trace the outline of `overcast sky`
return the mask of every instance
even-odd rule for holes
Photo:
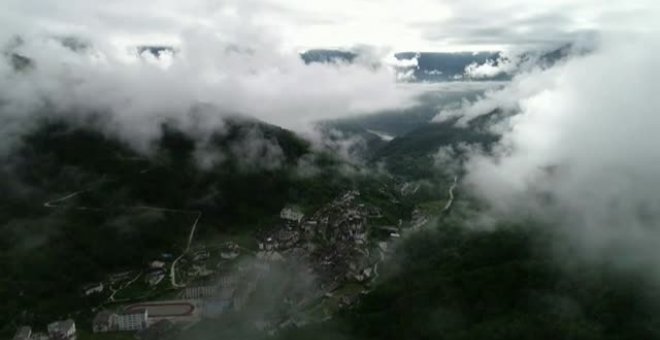
[[[609,1],[595,0],[558,0],[546,1],[512,0],[487,1],[475,0],[239,0],[216,1],[212,0],[158,0],[142,1],[124,0],[102,1],[78,0],[3,0],[0,13],[0,34],[6,35],[21,32],[60,34],[74,33],[107,41],[118,46],[137,44],[179,43],[185,31],[204,28],[231,39],[250,38],[240,33],[240,23],[250,24],[271,33],[280,49],[301,49],[317,47],[349,47],[363,44],[397,50],[489,50],[563,43],[595,32],[612,31],[649,31],[649,8],[655,6],[656,0]]]

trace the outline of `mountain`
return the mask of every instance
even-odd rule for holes
[[[401,52],[394,55],[399,60],[404,60],[417,59],[417,66],[413,68],[414,81],[423,81],[434,82],[459,80],[464,78],[465,70],[468,65],[475,64],[480,65],[492,60],[496,64],[500,57],[500,52],[405,52]],[[508,77],[499,76],[488,80],[504,80]]]
[[[80,286],[102,280],[112,273],[136,270],[165,253],[178,254],[185,248],[192,223],[199,219],[197,237],[214,239],[220,235],[233,235],[237,238],[250,240],[252,233],[279,220],[279,213],[286,204],[298,205],[304,212],[314,211],[348,190],[365,187],[379,188],[377,177],[343,174],[350,166],[331,154],[312,150],[309,143],[287,130],[258,121],[231,117],[204,142],[170,124],[162,124],[160,137],[154,141],[150,153],[137,152],[129,144],[96,126],[59,120],[42,120],[34,129],[26,131],[18,148],[6,157],[0,175],[0,253],[3,276],[0,292],[0,317],[4,321],[0,334],[10,336],[20,324],[42,325],[70,314],[79,320],[91,320],[90,310],[104,301],[101,297],[81,297]],[[169,283],[161,289],[145,289],[145,299],[173,293]],[[244,244],[252,248],[252,241]]]
[[[351,63],[359,55],[353,52],[347,51],[327,49],[312,49],[304,52],[300,54],[301,57],[306,64],[319,63],[336,63],[340,62]]]
[[[416,104],[408,108],[382,111],[335,120],[323,122],[322,124],[330,128],[334,128],[343,131],[355,131],[359,130],[367,134],[371,131],[379,132],[394,137],[400,136],[425,125],[430,121],[444,108],[451,108],[459,106],[465,101],[473,101],[486,90],[499,87],[497,83],[491,84],[493,85],[473,88],[467,88],[464,90],[446,91],[440,90],[427,92],[418,97]]]
[[[159,57],[161,53],[172,53],[176,52],[176,48],[172,46],[162,45],[144,45],[136,47],[137,53],[141,55],[146,52],[157,58]]]
[[[497,141],[497,137],[488,131],[489,126],[502,118],[497,110],[474,120],[464,126],[457,124],[457,118],[435,123],[433,119],[442,109],[459,107],[464,101],[473,101],[487,89],[497,88],[499,83],[494,83],[490,86],[449,92],[432,91],[421,96],[417,104],[409,108],[380,112],[348,118],[323,122],[320,125],[327,135],[333,135],[333,131],[339,131],[344,139],[359,138],[365,143],[359,145],[363,149],[356,150],[356,154],[375,164],[383,164],[394,174],[408,178],[421,178],[434,177],[433,157],[441,147],[449,147],[460,154],[461,147],[468,146],[487,148],[493,143]]]
[[[569,243],[554,249],[549,240],[557,237],[550,226],[533,222],[503,224],[487,229],[477,227],[469,222],[450,219],[439,223],[437,227],[422,231],[405,240],[396,252],[397,264],[381,274],[389,278],[382,281],[353,308],[324,323],[287,329],[280,334],[279,339],[293,340],[314,338],[331,340],[338,339],[447,339],[625,339],[658,338],[659,288],[647,274],[631,271],[622,274],[607,268],[606,261],[588,264],[573,260],[568,264],[552,260],[558,250],[571,255],[575,250]]]
[[[574,338],[579,339],[657,339],[660,287],[642,271],[620,273],[607,266],[611,258],[595,264],[572,258],[567,265],[553,259],[557,252],[575,254],[575,244],[561,241],[560,229],[530,217],[520,221],[502,221],[488,229],[477,223],[484,209],[456,180],[451,185],[448,177],[460,176],[460,169],[450,175],[442,170],[448,163],[434,165],[433,155],[441,148],[452,148],[459,160],[464,145],[488,149],[497,139],[487,128],[503,116],[498,110],[463,125],[456,120],[429,122],[432,110],[418,112],[410,126],[395,128],[413,111],[383,113],[383,123],[372,117],[342,122],[344,132],[369,133],[375,138],[367,165],[352,165],[328,150],[319,150],[290,131],[255,120],[231,117],[207,138],[201,138],[173,124],[163,124],[149,151],[137,152],[130,144],[95,124],[46,119],[23,133],[21,144],[5,157],[0,177],[0,268],[3,274],[0,295],[1,336],[10,337],[18,326],[28,324],[37,329],[56,319],[75,318],[81,339],[124,339],[124,333],[88,334],[95,312],[101,309],[123,310],[130,303],[178,299],[188,290],[174,284],[169,274],[153,286],[149,283],[153,273],[174,273],[193,289],[205,287],[217,278],[236,278],[234,294],[252,294],[243,308],[235,298],[230,309],[169,335],[169,339],[202,339],[223,337],[243,339],[452,339]],[[80,288],[102,281],[114,290],[86,296]],[[366,129],[376,128],[396,134],[390,141],[380,138]],[[200,266],[215,271],[218,276],[197,278]],[[253,267],[263,271],[255,280]],[[204,309],[220,302],[210,299]],[[154,269],[162,261],[166,269]]]
[[[394,58],[399,61],[415,61],[408,65],[395,67],[398,73],[405,76],[403,81],[412,82],[443,82],[469,80],[474,81],[504,81],[509,80],[517,73],[528,70],[533,67],[548,68],[563,60],[573,53],[584,54],[589,52],[588,48],[577,49],[571,44],[566,44],[552,49],[536,51],[528,51],[512,56],[507,56],[498,51],[458,52],[418,52],[410,51],[394,53]],[[306,64],[315,63],[351,63],[359,56],[359,52],[328,49],[313,49],[302,53],[301,57]],[[468,67],[476,67],[486,65],[495,68],[504,64],[512,63],[506,72],[500,72],[496,74],[486,76],[472,77],[466,71]]]

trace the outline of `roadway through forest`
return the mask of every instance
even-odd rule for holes
[[[186,245],[183,251],[172,263],[170,269],[170,279],[172,287],[179,288],[185,287],[187,285],[177,283],[176,278],[176,266],[181,258],[189,252],[196,230],[198,222],[202,216],[202,212],[197,210],[186,210],[165,208],[161,207],[141,206],[135,206],[131,207],[120,207],[127,210],[132,209],[136,209],[152,211],[189,214],[195,214],[196,216],[188,234]],[[45,202],[43,205],[48,208],[59,208],[58,202],[60,203],[75,197],[82,193],[83,193],[91,189],[85,189],[83,190],[77,191],[56,199]],[[101,211],[105,209],[83,206],[76,206],[75,209]],[[110,298],[114,299],[115,291]],[[119,290],[126,288],[126,286],[122,286]]]
[[[176,288],[181,288],[187,286],[184,284],[178,284],[176,281],[176,265],[183,256],[189,252],[190,248],[196,229],[197,224],[202,215],[201,211],[197,211],[198,214],[194,222],[191,227],[186,247],[182,253],[173,261],[170,270],[170,275],[171,285]]]
[[[449,189],[448,190],[448,194],[449,198],[442,211],[444,213],[448,212],[452,205],[454,200],[454,195],[453,191],[457,185],[457,180],[458,180],[457,176],[454,176],[453,182]]]

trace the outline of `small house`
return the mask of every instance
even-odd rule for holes
[[[291,222],[299,223],[302,219],[304,215],[300,208],[296,206],[292,205],[286,205],[280,212],[280,218],[285,220]]]

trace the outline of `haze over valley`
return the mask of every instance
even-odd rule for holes
[[[660,76],[660,7],[652,0],[605,3],[590,0],[568,1],[354,1],[208,0],[132,2],[6,0],[0,10],[0,339],[326,339],[660,339],[660,154],[657,150],[660,102],[656,83]]]

